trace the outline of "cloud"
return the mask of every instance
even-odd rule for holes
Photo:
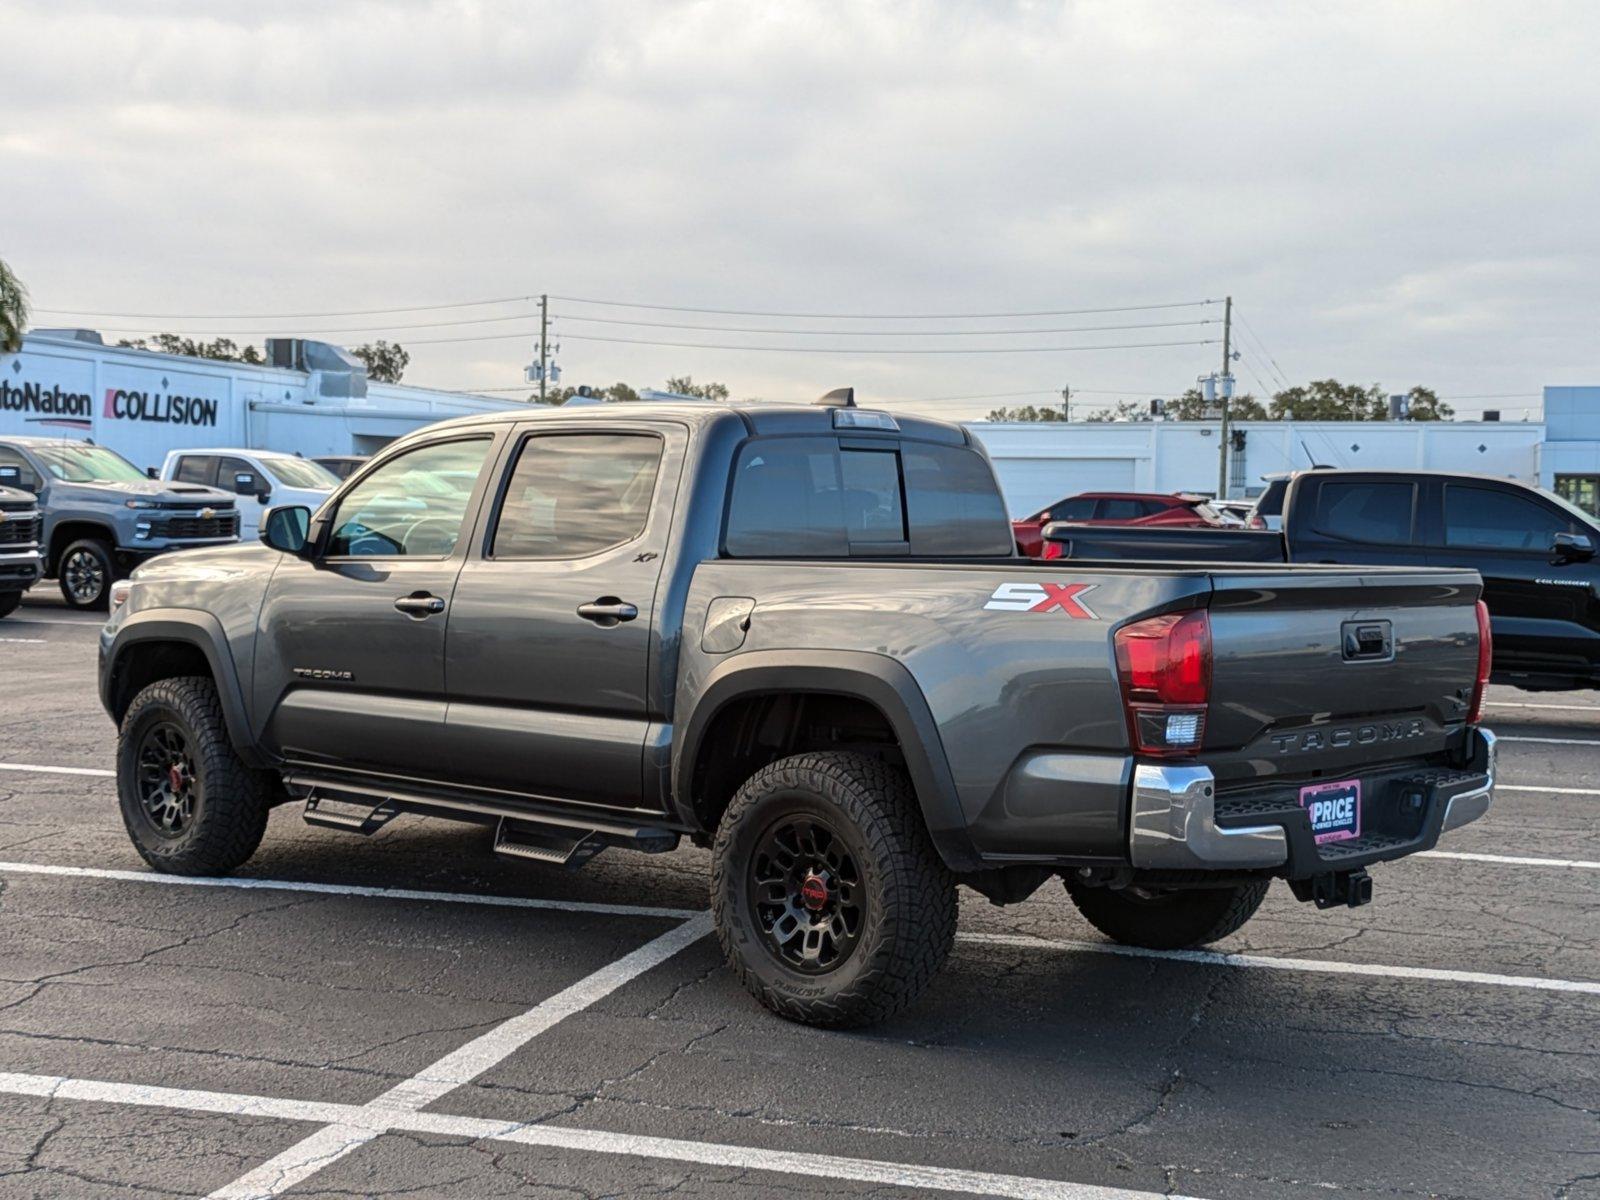
[[[1600,172],[1592,136],[1600,12],[1591,5],[1162,3],[550,4],[13,0],[6,15],[8,128],[0,138],[0,244],[44,306],[204,314],[388,307],[540,292],[719,308],[869,312],[982,312],[1095,307],[1232,295],[1288,375],[1430,383],[1446,394],[1521,391],[1594,373],[1591,331],[1600,288],[1593,214]],[[740,393],[802,399],[841,382],[900,399],[1076,386],[1175,392],[1216,365],[1217,347],[1015,355],[768,354],[584,342],[607,328],[570,319],[628,313],[557,303],[567,381],[657,383],[676,373],[725,379]],[[412,332],[414,380],[452,387],[517,384],[526,342],[424,343],[473,328]],[[611,327],[611,335],[661,341],[930,346],[1180,340],[1136,335],[1011,339],[762,337]],[[842,322],[749,321],[750,325],[844,327]],[[934,406],[952,416],[987,410],[981,403]],[[906,325],[954,329],[989,326],[967,320]]]

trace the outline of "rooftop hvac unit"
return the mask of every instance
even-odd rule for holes
[[[343,348],[324,342],[294,338],[267,338],[266,354],[269,365],[278,368],[305,372],[309,374],[308,386],[313,393],[323,397],[344,399],[363,398],[367,395],[367,378],[365,365]]]

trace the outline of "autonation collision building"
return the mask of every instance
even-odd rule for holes
[[[169,450],[192,447],[248,447],[316,455],[368,454],[413,429],[445,418],[523,406],[521,401],[369,382],[363,365],[338,346],[297,339],[268,340],[269,365],[257,366],[106,346],[94,331],[64,330],[30,333],[18,354],[0,354],[0,433],[89,437],[143,467],[160,465]]]

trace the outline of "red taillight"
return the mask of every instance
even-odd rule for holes
[[[1247,523],[1249,529],[1256,530],[1266,530],[1268,527],[1266,522],[1259,514],[1251,514]]]
[[[1130,734],[1137,752],[1165,756],[1197,753],[1203,742],[1211,677],[1212,652],[1208,611],[1194,610],[1183,613],[1166,614],[1127,625],[1115,632],[1114,645]]]
[[[1053,541],[1045,540],[1042,544],[1040,558],[1046,560],[1061,558],[1061,549],[1059,544]]]
[[[1492,668],[1492,636],[1489,612],[1485,603],[1480,599],[1476,604],[1476,615],[1479,639],[1476,681],[1467,718],[1469,724],[1479,723],[1485,694]]]

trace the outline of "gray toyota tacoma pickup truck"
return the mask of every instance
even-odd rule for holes
[[[207,875],[237,868],[259,845],[271,805],[295,800],[311,823],[368,834],[402,812],[488,823],[502,854],[575,867],[606,846],[667,852],[685,836],[713,850],[712,907],[725,957],[753,995],[784,1017],[826,1026],[861,1025],[893,1014],[923,990],[953,945],[959,883],[1008,904],[1058,876],[1086,918],[1112,939],[1149,947],[1199,946],[1238,929],[1277,878],[1320,907],[1370,899],[1369,865],[1425,849],[1490,806],[1494,739],[1476,724],[1490,657],[1476,573],[1427,569],[1163,567],[1018,559],[994,472],[961,427],[860,409],[833,392],[819,406],[615,405],[473,417],[418,430],[367,463],[318,510],[272,509],[257,544],[156,559],[116,586],[101,643],[101,699],[120,729],[117,770],[122,815],[137,850],[158,870]]]

